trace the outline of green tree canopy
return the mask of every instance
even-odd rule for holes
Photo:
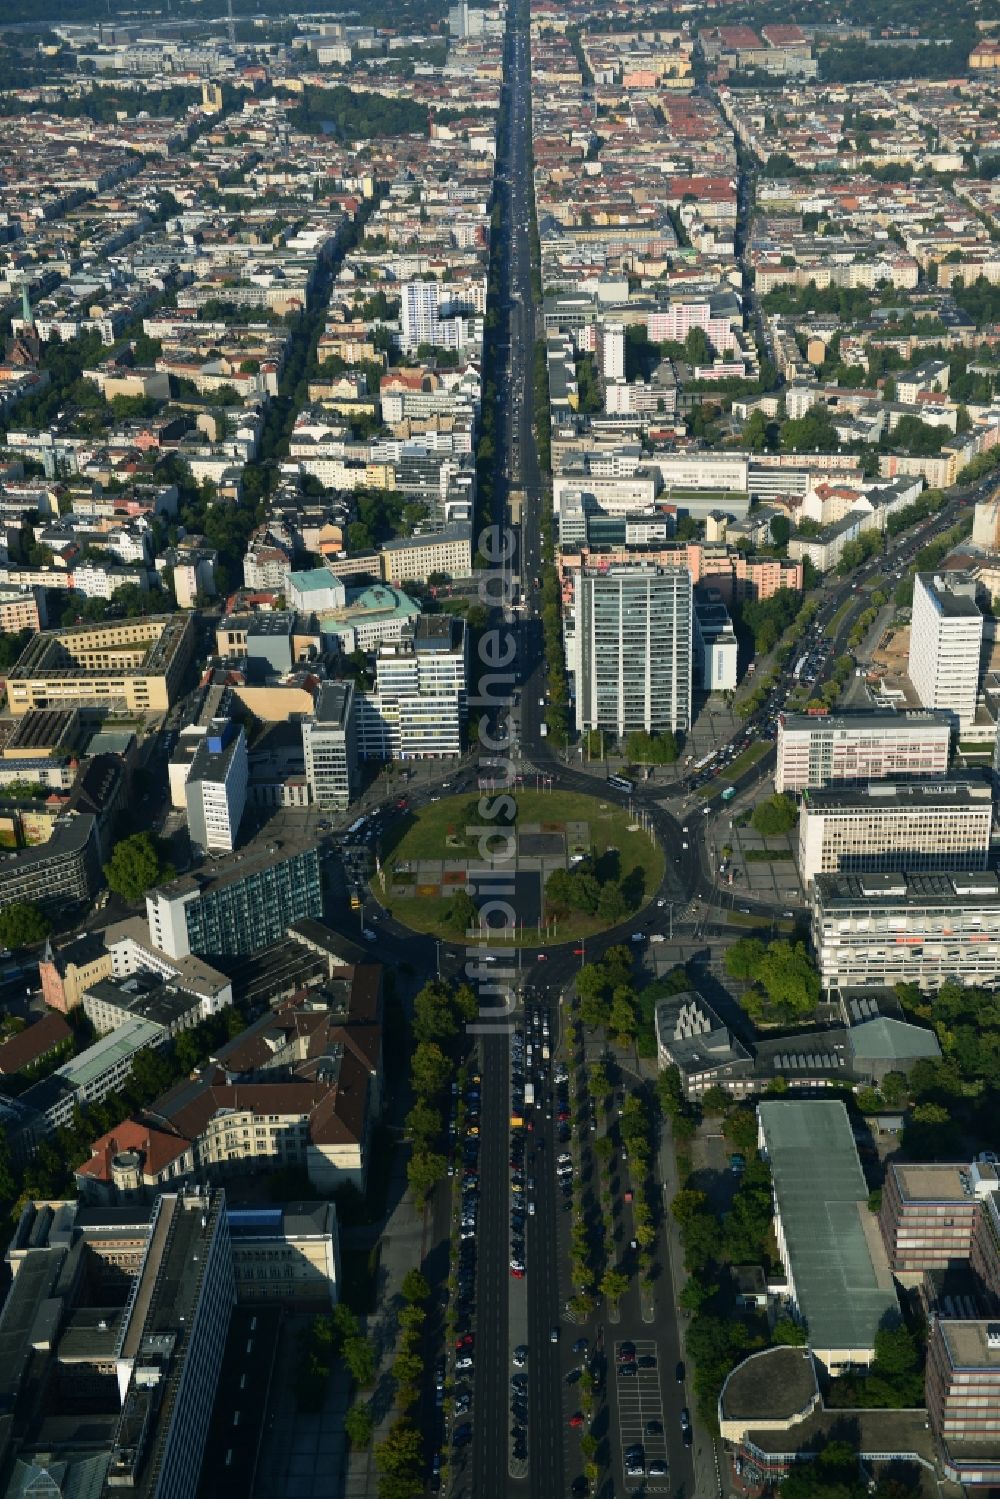
[[[24,902],[15,902],[0,910],[0,941],[6,947],[13,949],[27,946],[43,941],[51,930],[51,923],[38,906]]]
[[[104,867],[105,876],[111,889],[128,901],[137,901],[153,887],[174,877],[173,867],[162,858],[156,842],[149,833],[141,832],[121,840],[114,846],[110,860]]]

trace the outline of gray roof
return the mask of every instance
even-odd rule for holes
[[[758,1107],[798,1305],[808,1324],[810,1346],[818,1350],[871,1350],[877,1329],[898,1319],[899,1309],[875,1220],[867,1208],[868,1193],[844,1103],[837,1101],[763,1101]]]
[[[940,1047],[934,1034],[929,1029],[889,1017],[881,1016],[860,1022],[849,1029],[849,1040],[855,1057],[870,1060],[910,1060],[923,1057],[938,1058],[941,1054]]]

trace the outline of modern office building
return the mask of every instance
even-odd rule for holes
[[[945,1163],[902,1164],[888,1161],[879,1214],[880,1226],[893,1273],[915,1275],[970,1259],[974,1234],[984,1198],[998,1189],[995,1168]]]
[[[8,703],[15,718],[34,708],[98,706],[136,713],[165,712],[177,697],[194,645],[194,624],[190,615],[165,615],[45,631],[34,636],[7,677]]]
[[[311,800],[325,810],[346,810],[354,793],[357,764],[357,730],[354,683],[348,682],[324,683],[316,697],[314,714],[302,722],[302,736],[305,771]]]
[[[185,784],[185,798],[189,831],[192,843],[204,851],[229,853],[234,850],[247,799],[248,763],[246,736],[242,726],[229,719],[215,719],[209,724],[208,731],[196,749]]]
[[[808,1327],[808,1347],[832,1375],[848,1367],[869,1365],[874,1357],[875,1333],[899,1319],[899,1307],[875,1218],[868,1210],[868,1193],[847,1111],[842,1101],[822,1100],[787,1101],[765,1101],[758,1105],[759,1141],[773,1175],[775,1237],[787,1280],[787,1294]]]
[[[878,780],[940,777],[947,773],[951,732],[948,716],[941,711],[907,710],[891,712],[780,715],[776,748],[775,788],[778,793],[821,789],[840,783],[862,784]]]
[[[913,983],[932,992],[948,981],[991,988],[1000,985],[1000,883],[994,871],[944,874],[885,873],[818,875],[812,885],[811,936],[824,988]]]
[[[992,786],[987,776],[966,775],[943,781],[873,782],[860,787],[842,786],[803,793],[799,812],[798,845],[799,874],[804,885],[808,887],[819,873],[904,870],[914,873],[950,870],[981,870],[986,868],[993,817]]]
[[[600,729],[622,736],[635,729],[653,733],[688,729],[690,721],[693,656],[693,599],[691,574],[685,569],[611,567],[606,571],[586,569],[579,574],[576,587],[573,647],[577,727],[581,730]]]
[[[468,636],[464,620],[447,615],[421,615],[406,629],[400,642],[384,642],[377,653],[375,687],[362,695],[358,720],[358,752],[363,759],[393,759],[456,758],[461,755],[463,731],[467,715]]]
[[[256,843],[225,862],[220,861],[201,872],[184,875],[150,892],[145,899],[152,945],[175,959],[193,953],[201,955],[248,955],[281,940],[290,924],[304,917],[321,917],[324,908],[318,850],[313,841],[281,832],[270,838],[266,828]]]
[[[938,1318],[931,1322],[928,1340],[925,1386],[927,1413],[930,1426],[945,1453],[945,1475],[967,1486],[994,1486],[1000,1478],[1000,1321]]]
[[[694,653],[693,678],[704,692],[719,692],[735,690],[738,680],[738,647],[736,635],[726,605],[719,600],[709,600],[704,602],[695,601],[693,615],[694,637]]]
[[[976,602],[978,584],[971,575],[962,573],[919,574],[915,576],[909,655],[909,678],[923,707],[946,711],[961,727],[971,724],[975,716],[984,628],[983,616]]]
[[[195,1499],[236,1288],[223,1193],[194,1188],[159,1198],[151,1213],[126,1212],[124,1223],[106,1210],[81,1208],[69,1202],[28,1204],[6,1256],[15,1274],[0,1316],[0,1342],[4,1349],[0,1386],[5,1407],[19,1412],[0,1434],[0,1461],[13,1493],[113,1495],[127,1493],[138,1499]]]

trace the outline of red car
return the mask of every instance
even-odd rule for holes
[[[460,1350],[474,1347],[474,1335],[470,1333],[466,1333],[457,1339],[455,1345],[456,1350]]]
[[[574,948],[574,955],[579,956],[585,956],[585,950],[583,947]]]
[[[547,961],[547,956],[543,953],[539,953],[537,956],[537,962],[543,962]]]
[[[517,1268],[511,1267],[510,1273],[512,1277],[520,1279],[525,1278],[525,1270],[522,1268]]]
[[[584,1418],[581,1412],[577,1411],[569,1419],[568,1423],[571,1429],[577,1429],[583,1426],[584,1422]]]
[[[406,810],[408,807],[408,799],[405,797],[401,797],[396,802],[396,808],[399,810]]]

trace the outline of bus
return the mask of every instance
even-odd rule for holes
[[[634,782],[625,777],[617,775],[612,775],[607,778],[607,784],[615,789],[631,794],[634,790]]]

